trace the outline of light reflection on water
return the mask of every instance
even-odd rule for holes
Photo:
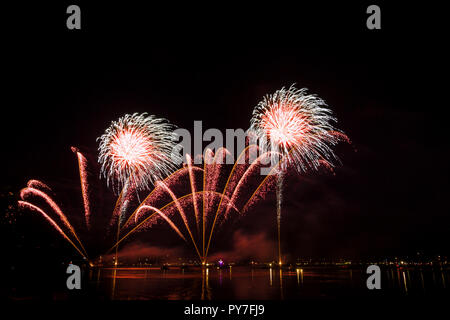
[[[111,299],[127,300],[154,299],[167,299],[171,300],[188,299],[263,299],[331,298],[343,296],[347,297],[364,295],[370,293],[366,286],[367,274],[361,269],[310,267],[282,270],[275,268],[262,269],[236,266],[221,269],[192,267],[187,269],[175,268],[164,270],[157,268],[107,268],[91,270],[89,274],[89,287],[92,295],[101,292]],[[393,268],[382,270],[382,292],[397,295],[417,295],[431,293],[448,288],[448,270],[442,269],[408,268],[396,269]]]

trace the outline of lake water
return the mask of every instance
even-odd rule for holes
[[[159,268],[106,268],[85,270],[88,275],[88,280],[87,284],[89,296],[107,300],[145,300],[149,299],[178,300],[200,299],[209,300],[245,299],[256,300],[269,300],[315,298],[324,298],[359,297],[373,293],[373,290],[368,290],[366,286],[366,280],[368,276],[363,268],[331,267],[310,267],[294,268],[290,270],[282,270],[275,268],[266,269],[236,266],[222,269],[214,267],[203,269],[196,267],[191,267],[186,270],[174,267],[164,271]],[[382,289],[377,291],[387,296],[406,296],[449,295],[449,269],[422,267],[413,268],[388,268],[382,269]]]

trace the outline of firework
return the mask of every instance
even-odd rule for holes
[[[131,115],[128,114],[121,118],[117,121],[113,121],[110,126],[101,137],[97,138],[100,142],[98,160],[101,165],[101,170],[103,177],[107,179],[107,184],[112,186],[115,191],[121,190],[129,183],[135,186],[138,191],[149,189],[154,182],[162,179],[176,169],[176,164],[181,163],[177,156],[172,153],[176,145],[177,137],[173,131],[174,126],[170,124],[164,119],[157,118],[153,116],[148,116],[144,113],[140,115],[136,113]]]
[[[231,154],[225,148],[221,148],[215,153],[207,148],[203,161],[203,166],[195,166],[190,155],[186,155],[186,165],[162,181],[156,182],[155,187],[128,218],[121,230],[124,234],[110,250],[115,249],[122,241],[135,232],[145,230],[149,228],[162,218],[184,240],[190,239],[200,260],[205,264],[215,227],[219,219],[223,222],[229,218],[230,212],[241,213],[238,204],[247,197],[244,186],[252,176],[260,177],[257,170],[261,164],[261,157],[269,157],[269,153],[261,156],[250,163],[238,164],[239,160],[235,162],[224,187],[219,183],[226,169],[223,159]],[[187,185],[190,192],[181,196],[176,194],[174,190],[181,185]],[[171,201],[158,208],[157,204],[163,198],[163,194],[169,195]],[[246,155],[247,150],[258,151],[258,146],[252,145],[242,152],[238,159]],[[252,200],[261,188],[262,183],[252,194],[245,204]],[[174,218],[179,214],[181,227],[178,227]],[[198,189],[200,178],[203,185],[203,190]],[[192,233],[193,229],[197,229],[197,237]],[[183,236],[182,229],[189,235]]]
[[[87,175],[87,160],[81,152],[75,147],[71,147],[72,152],[76,153],[78,161],[80,180],[81,192],[83,200],[85,215],[85,220],[87,228],[89,229],[91,225],[90,220],[91,215],[90,208],[89,195]]]
[[[190,239],[201,261],[205,262],[208,254],[215,225],[228,219],[231,212],[240,213],[247,210],[249,202],[254,202],[257,196],[264,197],[265,191],[261,192],[266,179],[258,186],[248,199],[245,190],[251,190],[247,185],[252,176],[260,177],[257,170],[261,164],[261,159],[270,156],[269,152],[258,157],[249,156],[259,150],[258,146],[252,145],[242,152],[238,159],[243,157],[256,158],[253,162],[241,164],[235,162],[224,187],[220,183],[228,170],[224,158],[232,155],[224,148],[219,149],[215,154],[210,150],[206,151],[203,166],[195,166],[188,155],[186,165],[162,180],[155,183],[155,187],[126,220],[123,204],[131,201],[134,191],[130,191],[128,197],[123,189],[116,202],[109,225],[117,224],[117,239],[115,244],[111,249],[116,248],[115,262],[117,263],[117,250],[119,243],[136,231],[145,230],[161,219],[165,222],[187,243]],[[37,180],[30,180],[25,188],[20,193],[19,207],[37,212],[49,222],[51,226],[73,246],[81,255],[87,259],[87,253],[81,241],[67,217],[59,206],[49,193],[53,193],[49,186]],[[77,156],[80,174],[81,191],[84,209],[91,207],[89,202],[87,176],[88,168],[86,158],[77,148],[71,147]],[[184,185],[188,187],[189,193],[182,196],[176,194],[175,190]],[[192,231],[196,228],[194,224],[202,229],[196,238]],[[50,209],[57,219],[51,217],[45,210],[44,206]],[[203,183],[203,190],[197,190],[196,185],[200,185],[200,178]],[[30,200],[39,200],[45,204],[32,204]],[[181,227],[177,225],[176,214],[181,218]],[[243,199],[247,199],[246,206],[241,206]],[[119,233],[127,233],[119,239]],[[87,228],[89,219],[85,219]],[[159,208],[160,203],[166,204]]]
[[[335,120],[323,101],[315,96],[307,95],[305,89],[299,90],[293,87],[277,91],[274,95],[267,96],[255,109],[249,131],[258,140],[258,144],[250,144],[242,152],[229,171],[224,159],[232,154],[223,147],[215,152],[207,149],[203,156],[198,154],[195,158],[203,159],[203,165],[197,166],[189,154],[183,167],[175,172],[177,164],[182,162],[179,156],[172,153],[176,146],[176,136],[171,125],[165,120],[142,114],[127,115],[112,123],[102,136],[97,139],[100,143],[98,160],[101,165],[101,176],[107,180],[107,184],[119,195],[114,208],[110,225],[117,223],[116,243],[111,249],[116,248],[116,265],[118,245],[133,232],[146,229],[162,219],[186,242],[191,241],[201,261],[206,263],[215,227],[227,220],[232,213],[243,214],[252,205],[264,197],[272,186],[276,186],[278,235],[280,240],[281,198],[284,172],[289,164],[301,171],[322,166],[332,170],[332,160],[336,158],[331,148],[337,141],[349,139],[330,124]],[[39,213],[67,240],[83,255],[88,257],[74,229],[58,205],[47,193],[52,192],[48,186],[37,180],[31,180],[22,192],[20,206]],[[71,148],[77,156],[86,226],[89,230],[91,222],[90,189],[88,182],[88,163],[86,158],[77,148]],[[259,169],[265,165],[267,158],[274,159],[277,164],[271,171],[277,173],[276,178],[270,174],[261,180]],[[47,206],[54,211],[61,224],[50,217],[44,209],[26,200],[32,196],[45,201]],[[140,202],[131,215],[127,215],[126,208],[136,197]],[[143,201],[139,200],[139,192],[150,188],[155,187]],[[187,194],[179,194],[179,187],[185,185],[189,190]],[[255,189],[253,184],[256,180],[259,184]]]
[[[87,252],[78,234],[66,215],[54,199],[55,195],[50,187],[41,181],[32,179],[27,182],[27,187],[21,190],[20,195],[19,207],[23,209],[28,209],[37,212],[46,219],[55,230],[60,234],[86,259],[88,259]],[[79,149],[75,147],[71,147],[72,152],[77,156],[80,179],[81,194],[84,208],[85,226],[88,231],[91,226],[91,207],[89,198],[88,169],[88,163],[86,158]],[[31,202],[33,200],[40,200],[40,203],[36,204]],[[51,213],[56,214],[57,219],[51,218]],[[45,207],[52,210],[47,213]],[[42,199],[46,203],[42,204]]]
[[[140,207],[139,211],[146,210],[150,210],[157,213],[158,214],[165,220],[180,237],[182,239],[185,241],[186,241],[186,239],[175,224],[173,223],[171,219],[170,219],[160,210],[154,207],[145,205]]]
[[[319,160],[324,159],[330,161],[337,159],[331,147],[347,137],[332,126],[336,119],[324,101],[315,95],[307,95],[307,89],[297,89],[292,85],[288,90],[284,88],[264,97],[254,110],[249,131],[255,134],[264,150],[278,151],[284,160],[280,163],[286,166],[290,164],[302,173],[311,168],[316,169],[320,164]],[[274,153],[273,157],[278,157]]]
[[[316,169],[325,162],[331,169],[333,160],[338,160],[331,148],[341,140],[348,140],[345,134],[337,130],[332,126],[336,119],[324,101],[315,95],[307,94],[307,89],[296,89],[293,84],[288,90],[284,88],[264,97],[254,110],[249,131],[258,141],[261,148],[266,151],[272,151],[272,164],[277,164],[278,168],[277,195],[277,218],[279,262],[281,266],[280,231],[282,194],[284,173],[289,165],[301,172],[311,169]]]
[[[32,179],[27,182],[27,187],[21,190],[20,195],[19,207],[23,209],[27,209],[38,213],[47,220],[54,229],[60,234],[86,259],[88,259],[87,252],[75,228],[70,222],[67,216],[54,199],[55,195],[50,187],[41,181]],[[71,147],[71,149],[77,156],[80,179],[81,193],[83,202],[86,230],[90,229],[91,221],[90,207],[87,167],[87,159],[77,147]],[[40,203],[32,203],[33,200],[38,200]],[[57,219],[51,217],[53,214]],[[50,209],[48,212],[45,208]]]

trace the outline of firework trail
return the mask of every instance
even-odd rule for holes
[[[262,142],[261,146],[267,150],[278,151],[282,154],[287,164],[293,165],[298,171],[303,172],[310,168],[314,169],[318,167],[320,158],[330,161],[336,159],[331,147],[340,141],[348,139],[345,134],[336,130],[332,124],[336,119],[324,101],[315,95],[308,95],[305,89],[297,89],[292,85],[289,89],[282,88],[271,95],[265,96],[255,109],[251,121],[250,131]]]
[[[174,229],[172,225],[176,225],[171,218],[176,212],[180,213],[179,209],[180,205],[184,210],[188,207],[193,206],[193,196],[191,192],[170,202],[157,210],[165,214],[164,218],[154,210],[152,210],[150,215],[139,220],[141,221],[118,240],[115,245],[108,250],[108,253],[115,248],[124,240],[133,233],[144,230],[149,228],[158,221],[158,215],[162,217],[168,223],[170,219],[172,229],[173,228],[178,234],[177,230],[180,231],[179,228]],[[222,197],[222,194],[214,191],[197,191],[195,196],[199,202],[203,200],[202,199],[207,193],[207,197],[214,197],[217,199]],[[190,233],[190,238],[201,261],[205,261],[205,257],[200,252],[198,243]],[[155,208],[154,206],[142,205],[137,209],[136,215],[140,217],[141,212],[144,213],[149,210],[143,210],[141,209],[150,207]],[[184,224],[187,230],[189,230],[188,224]],[[224,200],[227,204],[229,200],[227,197]],[[236,211],[239,209],[233,207]]]
[[[20,193],[21,201],[19,201],[19,207],[40,213],[52,226],[59,233],[84,257],[87,259],[87,253],[77,233],[65,214],[52,198],[47,193],[52,191],[50,187],[38,180],[29,180],[26,188],[22,189]],[[72,150],[77,156],[80,175],[81,190],[85,215],[86,226],[90,225],[90,212],[89,193],[87,177],[87,161],[84,155],[75,147],[71,147]],[[121,193],[116,202],[110,222],[110,226],[117,220],[118,229],[123,224],[125,217],[125,210],[129,202],[133,200],[133,195],[135,195],[135,190],[134,185],[127,183]],[[60,224],[48,215],[42,207],[27,201],[31,197],[44,200],[46,205],[54,212],[61,222]],[[187,169],[182,169],[176,174],[172,177],[179,180],[181,173],[187,174]],[[201,170],[195,167],[194,171]],[[73,241],[69,236],[73,236]],[[68,232],[64,231],[66,228]]]
[[[200,232],[198,206],[196,198],[196,191],[194,178],[193,171],[193,165],[191,156],[188,154],[186,154],[186,164],[188,168],[189,172],[189,177],[192,193],[192,198],[194,206],[194,210],[196,223],[198,233]]]
[[[205,151],[203,164],[204,162],[203,170],[204,168],[203,183],[203,190],[207,192],[203,194],[202,201],[202,237],[203,253],[203,257],[205,257],[205,247],[206,217],[207,207],[206,209],[206,204],[209,200],[207,187],[209,187],[209,182],[207,186],[207,181],[211,181],[211,179],[207,179],[211,177],[210,171],[211,167],[211,166],[214,160],[214,154],[212,150],[208,148]]]
[[[167,217],[162,211],[154,207],[145,205],[138,210],[140,211],[148,209],[153,211],[160,215],[172,228],[183,240],[187,242],[186,239],[177,227],[172,221],[172,220]]]
[[[260,169],[261,165],[264,163],[265,159],[272,157],[272,151],[269,151],[264,153],[257,158],[250,165],[244,172],[234,188],[233,187],[233,192],[231,196],[231,200],[230,203],[234,203],[239,195],[241,190],[246,184],[253,174],[258,173],[258,169]],[[225,213],[225,218],[228,217],[229,212],[231,208],[230,206],[227,206]]]
[[[134,202],[138,197],[138,193],[134,185],[130,183],[127,183],[119,195],[116,201],[114,208],[112,212],[112,216],[110,221],[109,228],[113,227],[114,225],[118,225],[122,226],[127,223],[129,218],[127,220],[126,217],[127,209],[130,203]]]
[[[53,226],[55,230],[67,240],[84,258],[88,259],[86,254],[81,251],[66,234],[52,218],[40,208],[26,201],[23,201],[19,200],[18,203],[20,208],[27,208],[33,211],[35,211],[39,213]]]
[[[134,219],[134,223],[137,224],[139,215],[137,213],[141,206],[145,205],[145,204],[149,205],[157,203],[163,198],[166,193],[167,195],[166,189],[163,184],[156,182],[155,187],[149,194],[139,205],[129,217],[125,223],[123,224],[123,228],[126,228],[130,226]],[[179,169],[162,181],[167,188],[175,184],[179,184],[183,179],[185,175],[189,174],[189,168],[185,167]],[[200,168],[193,165],[192,170],[193,173],[204,171]]]
[[[27,182],[27,187],[34,188],[34,189],[38,189],[45,192],[52,192],[51,188],[44,183],[38,180],[37,180],[32,179]]]
[[[205,163],[203,181],[205,182],[204,191],[219,191],[220,187],[219,183],[222,177],[226,167],[227,160],[232,160],[232,155],[226,148],[222,147],[217,150],[216,155],[209,149],[206,150],[205,157]],[[213,201],[217,197],[210,197],[206,196],[206,203],[204,203],[204,210],[208,213],[212,211],[215,207]],[[226,187],[222,193],[221,200],[225,197],[229,200],[229,195],[223,193],[228,189]],[[228,206],[235,208],[234,204],[228,202]],[[222,200],[218,204],[217,211],[221,207]],[[205,224],[209,216],[209,214],[205,214]],[[215,221],[214,221],[212,227],[213,230]],[[205,194],[208,195],[209,193]]]
[[[193,242],[195,242],[193,236],[189,227],[189,224],[184,210],[183,207],[178,199],[171,189],[163,182],[158,182],[170,196],[175,204],[176,208],[177,208],[179,213],[190,236]],[[167,221],[168,217],[167,220],[165,217],[166,221]]]
[[[283,264],[282,263],[281,254],[281,207],[283,199],[283,188],[284,172],[282,171],[278,173],[276,189],[277,203],[277,229],[278,241],[279,265]]]
[[[277,186],[277,208],[278,250],[279,263],[281,266],[280,237],[281,210],[283,181],[284,173],[289,165],[301,172],[311,169],[318,169],[323,159],[332,167],[332,161],[337,159],[331,147],[343,140],[349,141],[347,136],[334,128],[332,124],[336,119],[324,101],[315,95],[307,94],[307,89],[296,89],[293,84],[289,89],[282,88],[271,95],[267,95],[254,109],[249,131],[259,140],[259,146],[264,150],[277,151],[272,156],[272,164],[277,164],[279,168]]]
[[[83,257],[87,259],[87,252],[74,228],[69,221],[66,215],[48,193],[53,193],[51,188],[41,181],[32,179],[27,182],[27,187],[21,190],[20,195],[22,201],[19,201],[20,207],[24,209],[28,209],[39,212],[45,219],[74,246],[77,251],[81,253]],[[89,189],[87,169],[87,158],[75,147],[71,147],[71,149],[77,156],[78,166],[80,177],[81,192],[83,203],[85,224],[87,229],[89,230],[91,225],[91,211],[89,197]],[[42,199],[48,205],[61,221],[62,225],[60,225],[45,212],[41,207],[26,200],[32,196]],[[70,235],[76,240],[74,241],[70,239],[68,234],[63,231],[62,233],[63,228],[68,230]],[[73,244],[76,241],[78,245]]]
[[[259,148],[255,145],[249,145],[244,149],[238,157],[232,168],[227,180],[224,188],[222,192],[223,196],[221,199],[224,197],[229,197],[232,191],[242,178],[244,174],[245,170],[245,164],[251,161],[250,159],[254,158]],[[222,200],[217,209],[215,217],[217,217],[222,208]],[[216,220],[214,219],[213,226]]]
[[[86,253],[86,251],[83,246],[75,231],[75,230],[68,220],[67,217],[53,199],[44,192],[40,190],[31,187],[27,187],[20,191],[20,198],[26,203],[31,204],[27,207],[35,209],[38,206],[33,205],[26,201],[29,196],[33,195],[40,198],[44,200],[48,205],[58,216],[67,229],[69,230],[78,242],[83,251]],[[36,185],[40,186],[45,184],[40,183],[39,184],[37,180],[33,180],[32,184],[29,181],[28,185]],[[45,218],[53,224],[56,224],[53,219],[49,220],[47,215],[44,215]],[[40,213],[44,212],[40,207]],[[59,230],[61,228],[58,226]]]
[[[212,161],[211,168],[208,173],[205,172],[207,182],[205,188],[206,191],[211,191],[218,190],[219,186],[219,181],[226,165],[228,159],[231,159],[232,155],[226,148],[222,147],[217,150]],[[212,197],[207,204],[207,211],[211,209],[212,203]]]
[[[90,221],[91,214],[90,210],[89,193],[88,187],[87,170],[87,161],[83,154],[75,147],[71,147],[71,150],[77,155],[79,171],[80,179],[81,191],[83,200],[85,215],[85,220],[87,228],[90,229],[91,224]]]
[[[225,163],[226,157],[231,155],[225,148],[221,148],[215,154],[210,150],[206,150],[203,168],[187,164],[163,180],[155,182],[155,187],[145,199],[138,206],[131,216],[124,223],[126,202],[132,200],[131,196],[135,193],[133,184],[126,183],[116,202],[110,222],[118,219],[117,238],[115,246],[116,256],[115,262],[117,263],[117,252],[119,243],[136,231],[147,228],[161,219],[167,223],[185,241],[191,239],[196,252],[202,262],[205,262],[210,245],[216,220],[220,215],[225,222],[231,210],[240,213],[236,204],[241,197],[241,192],[236,192],[235,188],[242,189],[246,182],[259,165],[263,156],[268,158],[269,154],[263,155],[250,164],[234,164],[232,172],[228,175],[227,184],[223,189],[219,182],[222,178],[226,178],[225,174],[227,166]],[[79,244],[75,244],[62,227],[41,208],[26,201],[21,201],[19,206],[39,213],[79,252],[85,257],[87,257],[86,251],[72,226],[56,202],[45,192],[52,191],[48,186],[37,180],[30,180],[21,193],[22,199],[24,200],[31,196],[42,198],[56,214],[61,221],[63,226],[67,228]],[[202,234],[196,239],[192,234],[190,220],[196,225],[200,225],[195,221],[195,210],[199,203],[204,203],[202,214],[199,218],[202,228]],[[191,192],[179,198],[172,189],[172,186],[177,187],[184,184],[189,186]],[[177,212],[180,216],[185,230],[190,236],[186,237],[172,218]],[[154,205],[167,198],[167,194],[172,201],[160,208]],[[194,187],[198,185],[199,173],[203,182],[204,190],[198,190]],[[246,161],[251,159],[252,152],[243,152],[238,158],[246,157]],[[87,183],[87,175],[80,173],[80,183]],[[87,172],[86,161],[80,161],[82,172]],[[209,225],[208,220],[212,215],[216,211],[213,224]],[[127,231],[133,221],[135,222],[135,226],[131,231]],[[187,214],[188,207],[194,215],[189,218]],[[82,189],[82,195],[88,195],[87,188]],[[124,237],[119,238],[121,231],[127,232]],[[256,146],[251,146],[247,150],[257,150]],[[227,215],[222,214],[226,207]],[[83,155],[77,159],[86,159]],[[79,153],[78,149],[71,149]],[[186,159],[192,159],[189,155]]]

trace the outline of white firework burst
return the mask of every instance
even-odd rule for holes
[[[254,109],[249,130],[250,136],[255,137],[262,149],[266,151],[273,151],[274,158],[278,152],[282,158],[282,170],[290,163],[299,171],[305,171],[310,168],[316,169],[324,160],[330,162],[337,159],[331,147],[344,138],[345,134],[335,129],[332,124],[336,119],[324,101],[315,95],[307,94],[307,89],[296,89],[293,84],[289,89],[283,88],[270,95],[266,95],[260,103]],[[280,159],[273,159],[272,163],[276,163]]]
[[[181,157],[173,152],[177,143],[177,136],[174,132],[175,126],[171,125],[167,120],[156,117],[152,115],[134,113],[133,115],[128,114],[111,123],[110,127],[106,129],[105,133],[97,139],[100,143],[98,148],[99,152],[98,160],[101,165],[101,174],[107,181],[108,186],[111,185],[114,191],[118,192],[126,186],[131,185],[138,190],[145,190],[150,188],[157,180],[161,180],[166,176],[173,172],[181,162]]]

